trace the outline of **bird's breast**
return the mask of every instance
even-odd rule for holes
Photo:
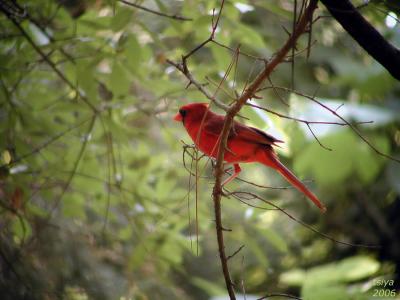
[[[258,152],[262,150],[259,144],[250,143],[247,141],[234,137],[228,139],[227,147],[225,151],[224,160],[230,163],[250,162],[254,162],[258,160]],[[193,141],[199,149],[202,152],[208,156],[216,158],[218,149],[219,136],[215,134],[209,133],[205,130],[200,130],[200,126],[188,126],[187,130]]]
[[[217,153],[217,149],[218,137],[214,135],[210,134],[205,130],[202,130],[197,126],[195,127],[188,128],[188,132],[191,137],[193,141],[200,150],[201,151],[208,156],[212,157],[216,157]]]

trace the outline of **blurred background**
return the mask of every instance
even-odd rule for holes
[[[192,144],[182,125],[172,120],[179,107],[192,101],[208,101],[193,85],[187,87],[187,79],[165,60],[177,61],[210,35],[213,8],[219,9],[220,1],[131,1],[134,6],[118,1],[28,0],[0,2],[0,296],[6,299],[227,299],[217,248],[212,201],[213,171],[205,157],[197,164],[200,176],[196,187],[187,169],[196,170],[188,152],[183,154],[184,144]],[[282,161],[302,179],[329,208],[324,216],[298,192],[288,187],[279,174],[260,165],[244,164],[240,178],[269,188],[258,187],[239,180],[229,183],[228,190],[251,192],[285,209],[297,222],[257,199],[223,198],[223,225],[233,231],[224,233],[227,255],[243,247],[229,262],[239,299],[254,299],[270,293],[285,293],[308,299],[399,299],[400,239],[400,164],[379,154],[348,126],[304,124],[247,106],[241,111],[242,121],[264,130],[286,142],[278,152]],[[310,121],[343,123],[333,114],[303,95],[311,95],[347,120],[376,150],[400,159],[400,84],[358,46],[320,4],[311,35],[306,34],[298,42],[295,60],[280,64],[256,99],[251,102],[283,115]],[[252,80],[263,65],[256,57],[269,58],[282,46],[292,28],[294,3],[290,0],[226,1],[215,39],[218,43],[234,48],[240,44],[243,52],[221,89],[216,88],[233,58],[231,50],[211,42],[189,58],[188,65],[194,77],[222,101],[229,104],[235,89],[239,94],[248,80]],[[400,46],[400,10],[397,1],[371,1],[359,10],[393,45]],[[377,245],[381,248],[370,248],[348,244]],[[311,45],[308,59],[306,49],[310,40]],[[365,1],[352,1],[357,6]]]

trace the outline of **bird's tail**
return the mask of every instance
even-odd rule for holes
[[[324,214],[326,212],[326,208],[322,202],[318,198],[287,168],[280,162],[275,153],[267,151],[265,151],[266,156],[261,162],[267,166],[273,168],[279,172],[285,179],[297,189],[310,199]]]

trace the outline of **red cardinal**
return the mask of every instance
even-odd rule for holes
[[[225,180],[223,184],[226,184],[238,176],[241,170],[239,164],[242,163],[256,162],[261,163],[278,171],[290,183],[305,195],[323,212],[327,211],[325,207],[313,193],[288,169],[280,162],[272,146],[276,146],[276,143],[283,142],[256,128],[247,126],[235,121],[234,122],[228,137],[227,148],[224,155],[224,160],[234,166],[234,174]],[[225,117],[221,115],[218,115],[209,110],[207,103],[191,103],[180,108],[173,120],[182,122],[190,136],[198,148],[208,156],[216,158],[218,150],[218,143],[223,126]]]

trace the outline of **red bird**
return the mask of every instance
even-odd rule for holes
[[[228,137],[227,148],[224,154],[224,160],[228,163],[234,165],[234,174],[225,180],[223,184],[226,184],[238,176],[241,170],[239,163],[245,163],[256,162],[261,163],[276,170],[290,183],[310,199],[322,212],[326,212],[326,208],[312,192],[288,169],[280,162],[272,146],[282,142],[270,135],[256,128],[245,125],[235,121],[234,122]],[[218,144],[224,123],[225,117],[214,113],[210,111],[207,103],[191,103],[180,108],[173,120],[182,122],[193,141],[200,150],[208,156],[216,158],[218,150]]]

